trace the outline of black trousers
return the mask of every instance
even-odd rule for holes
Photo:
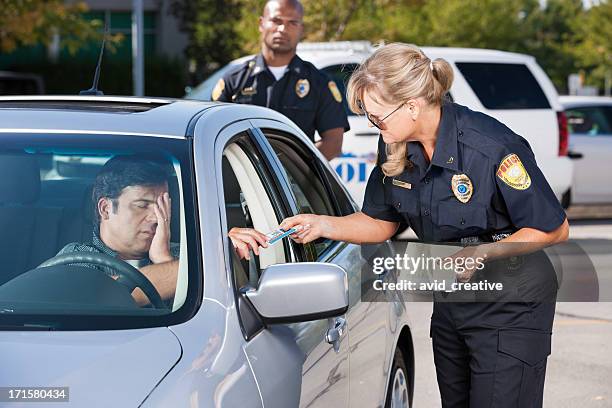
[[[518,302],[495,303],[475,302],[453,302],[452,293],[443,300],[434,303],[430,334],[432,340],[437,376],[443,408],[529,408],[542,407],[545,375],[547,358],[550,353],[552,326],[556,303]]]

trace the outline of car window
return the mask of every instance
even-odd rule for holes
[[[39,82],[33,78],[21,77],[0,77],[0,95],[32,95],[41,94],[42,92],[41,86]]]
[[[260,166],[261,161],[251,143],[246,135],[239,135],[237,139],[227,145],[223,152],[222,165],[222,171],[227,227],[227,234],[233,228],[254,228],[263,233],[268,233],[277,229],[283,216],[278,210],[279,202],[274,193],[270,178],[265,169]],[[257,273],[271,265],[288,262],[291,258],[290,247],[287,240],[283,241],[260,250],[260,255],[255,258]],[[241,261],[239,266],[234,262],[235,274],[240,287],[248,281],[254,278],[248,276],[249,267],[248,262]],[[236,272],[236,268],[242,269]]]
[[[292,191],[297,204],[299,213],[309,213],[321,215],[330,215],[335,216],[344,215],[352,212],[352,206],[341,187],[335,184],[335,191],[331,186],[335,181],[327,171],[317,164],[318,158],[303,144],[290,136],[276,131],[263,130],[278,157],[286,173]],[[321,239],[314,242],[316,259],[320,258],[335,242],[327,239]]]
[[[524,64],[494,63],[456,63],[457,67],[485,108],[490,109],[550,109],[550,105],[542,89],[528,67]]]
[[[185,96],[186,99],[191,99],[207,101],[212,101],[212,92],[215,86],[219,80],[224,76],[226,72],[238,65],[232,64],[228,64],[216,71],[212,74],[205,80],[196,87],[188,91],[188,92]]]
[[[337,65],[332,65],[324,68],[321,70],[332,78],[336,84],[339,90],[343,96],[343,105],[346,112],[348,116],[352,116],[357,115],[351,111],[348,106],[346,96],[346,86],[351,75],[359,65],[357,64],[341,64]]]
[[[602,106],[592,106],[588,107],[573,108],[565,111],[568,119],[568,129],[570,134],[593,135],[612,135],[612,107]]]
[[[21,324],[43,320],[59,330],[75,327],[92,327],[96,329],[123,327],[166,326],[186,303],[194,305],[198,282],[196,268],[189,268],[198,247],[195,240],[190,147],[187,141],[148,137],[132,136],[21,135],[3,135],[3,148],[0,155],[0,310],[10,310],[9,314],[0,314]],[[152,284],[153,290],[162,298],[156,305],[140,277],[146,267],[172,261],[167,270],[171,286],[166,290]],[[156,251],[153,242],[158,232],[168,238],[169,245]],[[157,212],[157,199],[167,193],[170,199],[162,212]],[[145,293],[144,303],[138,304],[134,296],[138,290]],[[114,263],[100,258],[106,256]],[[106,319],[103,323],[95,318]]]

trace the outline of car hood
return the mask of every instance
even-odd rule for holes
[[[69,387],[69,400],[74,406],[103,407],[118,406],[138,406],[176,363],[181,358],[181,345],[173,333],[167,328],[153,328],[151,329],[74,332],[0,332],[0,360],[2,364],[0,371],[0,386],[9,387]]]

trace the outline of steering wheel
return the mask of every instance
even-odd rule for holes
[[[158,309],[167,308],[162,300],[160,294],[147,277],[136,268],[129,264],[119,259],[106,254],[93,252],[75,252],[66,254],[59,255],[47,260],[38,266],[38,268],[62,265],[83,263],[86,264],[94,264],[111,268],[119,274],[118,281],[127,285],[131,292],[134,288],[139,287],[145,294],[153,306]]]

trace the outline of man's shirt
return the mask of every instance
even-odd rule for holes
[[[69,243],[60,250],[57,255],[61,255],[80,252],[89,252],[102,253],[117,258],[117,253],[106,245],[104,243],[95,231],[92,235],[92,241],[89,243],[76,243],[78,242]],[[76,263],[75,265],[88,267],[100,270],[107,274],[110,277],[116,279],[118,275],[116,270],[106,266],[88,263]],[[141,259],[132,261],[124,261],[139,269],[140,268],[154,263],[147,257]],[[180,255],[180,245],[175,243],[170,243],[170,250],[171,254],[176,260]],[[127,286],[131,292],[135,287],[125,280],[118,280]]]
[[[212,95],[213,101],[242,103],[267,107],[282,113],[296,123],[309,138],[314,141],[315,130],[320,134],[328,130],[336,128],[343,128],[345,132],[350,129],[343,101],[343,97],[335,82],[324,73],[320,71],[312,64],[301,59],[297,55],[293,57],[282,77],[278,81],[266,65],[263,55],[258,54],[255,58],[226,73],[223,78],[219,80],[214,89]]]

